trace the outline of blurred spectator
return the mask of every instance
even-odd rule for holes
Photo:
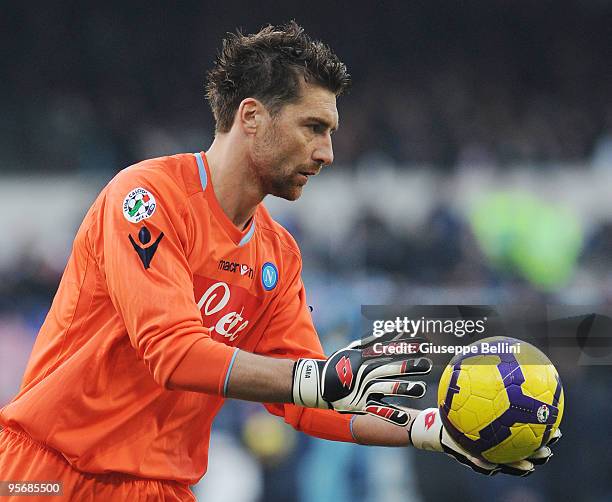
[[[145,21],[136,9],[111,0],[92,9],[80,19],[65,1],[52,8],[39,2],[11,3],[4,11],[7,22],[2,37],[11,57],[2,60],[0,163],[6,170],[116,170],[149,156],[205,147],[211,140],[212,120],[204,105],[202,87],[205,68],[216,52],[219,36],[237,26],[256,31],[262,24],[296,18],[314,33],[333,41],[356,80],[352,94],[341,100],[342,128],[336,139],[336,158],[351,166],[380,154],[403,166],[430,164],[449,167],[458,164],[574,161],[594,154],[598,164],[606,159],[606,126],[609,132],[611,72],[602,71],[610,64],[610,38],[605,38],[611,7],[607,2],[562,2],[563,6],[552,10],[539,3],[496,2],[495,7],[480,1],[440,6],[429,2],[400,4],[387,13],[363,1],[352,4],[355,19],[338,33],[333,22],[327,26],[306,7],[285,13],[275,8],[272,15],[263,8],[249,13],[246,26],[240,6],[219,9],[191,0],[180,9],[152,8]],[[345,14],[343,4],[326,4],[327,19],[342,19]],[[204,34],[199,33],[212,15],[216,24]]]

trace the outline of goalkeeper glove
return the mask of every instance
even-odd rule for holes
[[[422,411],[417,415],[409,430],[410,440],[414,447],[425,450],[443,452],[451,456],[464,465],[479,473],[490,476],[494,475],[500,472],[516,476],[526,476],[532,473],[536,465],[545,464],[553,454],[550,448],[561,436],[560,429],[556,431],[546,445],[539,448],[532,455],[526,459],[507,464],[499,464],[491,463],[469,453],[452,438],[444,428],[437,408],[430,408]]]
[[[369,413],[397,425],[407,426],[411,417],[399,407],[383,401],[388,397],[403,397],[420,398],[425,394],[426,384],[421,381],[406,381],[405,377],[428,374],[431,370],[432,364],[428,358],[405,355],[389,355],[391,346],[398,347],[398,341],[406,335],[392,333],[356,341],[339,350],[326,360],[300,359],[294,364],[292,394],[294,404],[306,407],[332,409],[340,412],[360,414]],[[413,338],[406,342],[418,354],[419,342]]]

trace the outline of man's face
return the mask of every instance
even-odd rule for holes
[[[295,200],[300,197],[303,188],[309,177],[317,174],[323,166],[333,163],[333,153],[331,135],[338,127],[338,113],[336,107],[336,98],[333,92],[315,85],[303,84],[300,97],[296,102],[284,105],[275,116],[266,116],[254,139],[252,151],[252,161],[264,192],[290,200]]]

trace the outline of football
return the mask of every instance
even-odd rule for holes
[[[492,337],[471,344],[471,352],[464,355],[459,354],[452,359],[442,374],[438,391],[438,405],[444,426],[452,438],[472,454],[494,463],[509,463],[529,457],[537,448],[546,443],[559,426],[564,410],[564,394],[559,374],[549,359],[538,349],[529,343],[508,337]]]

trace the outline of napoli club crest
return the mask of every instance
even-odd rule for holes
[[[275,288],[278,282],[278,271],[275,265],[270,262],[266,262],[262,267],[262,272],[261,277],[263,286],[266,291],[269,291]]]

